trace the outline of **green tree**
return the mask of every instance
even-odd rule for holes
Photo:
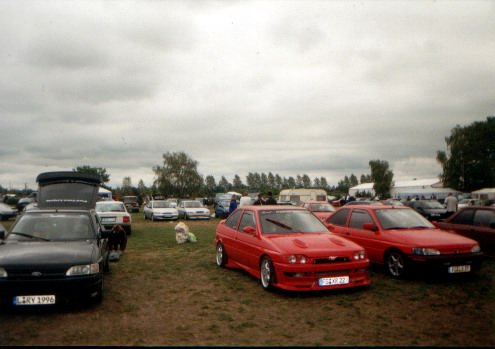
[[[232,186],[228,181],[225,176],[222,176],[220,181],[219,181],[218,185],[224,193],[225,192],[230,191],[232,187]]]
[[[181,198],[196,196],[202,187],[203,183],[203,179],[197,170],[198,162],[189,157],[185,152],[180,152],[172,153],[168,152],[163,155],[163,166],[157,165],[152,168],[157,177],[155,181],[158,190],[163,194]]]
[[[357,178],[354,174],[350,174],[352,175],[349,177],[350,186],[351,188],[358,185],[359,183]]]
[[[102,183],[108,183],[110,179],[110,175],[106,173],[106,169],[101,167],[93,167],[86,165],[82,166],[79,166],[72,170],[78,172],[86,173],[95,174],[99,175]]]
[[[374,183],[373,185],[373,189],[376,195],[383,199],[390,197],[390,189],[393,184],[393,172],[389,169],[389,165],[387,161],[376,160],[372,160],[368,163],[371,169],[371,178]]]
[[[371,177],[371,175],[370,174],[366,175],[362,174],[360,178],[360,182],[361,184],[366,183],[370,183],[372,182]]]
[[[495,116],[489,116],[486,121],[478,121],[464,127],[457,125],[451,131],[451,135],[445,138],[448,153],[441,151],[437,151],[437,161],[441,164],[443,171],[440,176],[445,187],[449,187],[464,192],[469,192],[486,187],[495,187]]]
[[[310,188],[311,186],[311,181],[310,177],[306,174],[305,173],[302,177],[302,182],[303,188]]]
[[[234,177],[233,182],[233,189],[239,192],[244,190],[244,186],[240,177],[236,174]]]
[[[216,191],[217,189],[217,185],[214,176],[210,175],[207,175],[205,179],[205,195],[210,198],[215,196]]]

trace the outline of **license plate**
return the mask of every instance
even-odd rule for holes
[[[328,286],[337,285],[348,284],[349,282],[349,276],[339,276],[341,277],[324,278],[320,278],[319,281],[319,286]]]
[[[19,296],[15,297],[14,302],[15,305],[38,305],[55,304],[56,300],[56,299],[55,295],[34,295],[30,296]]]
[[[114,217],[105,217],[101,218],[101,221],[104,222],[115,222],[116,220],[116,218]]]
[[[448,273],[457,273],[470,272],[471,270],[470,265],[463,265],[459,266],[452,266],[448,268]]]

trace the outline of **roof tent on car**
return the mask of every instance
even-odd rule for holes
[[[101,179],[99,175],[86,173],[67,171],[58,171],[54,172],[47,172],[39,174],[36,180],[39,186],[37,198],[38,208],[43,209],[59,209],[63,208],[74,209],[87,209],[94,208],[97,200],[99,187],[101,183]]]

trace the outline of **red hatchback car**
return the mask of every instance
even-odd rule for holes
[[[368,269],[370,262],[361,246],[330,233],[322,222],[306,209],[293,206],[267,206],[247,206],[239,208],[217,225],[215,238],[216,250],[216,263],[220,266],[240,268],[260,279],[263,289],[277,288],[296,291],[325,290],[370,285]]]
[[[311,200],[307,201],[304,201],[300,203],[299,202],[299,206],[303,207],[310,211],[322,221],[324,221],[329,218],[329,217],[332,213],[336,211],[335,207],[330,204],[329,202],[325,201],[318,201]]]
[[[495,257],[495,207],[491,206],[468,206],[459,210],[444,221],[433,222],[434,225],[440,228],[453,231],[458,234],[465,236],[477,241],[480,245],[481,249],[485,255]]]
[[[371,262],[385,265],[388,273],[397,278],[407,275],[410,271],[423,269],[425,271],[435,270],[447,273],[466,273],[479,270],[482,264],[483,254],[478,243],[471,239],[437,228],[425,218],[409,207],[392,206],[357,205],[339,208],[326,222],[327,226],[331,232],[351,240],[364,247]]]

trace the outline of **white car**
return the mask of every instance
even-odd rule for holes
[[[170,198],[165,200],[166,201],[172,206],[170,207],[177,208],[178,203],[178,199],[174,198]]]
[[[100,219],[102,225],[108,230],[112,229],[116,225],[121,225],[129,236],[132,231],[132,220],[131,216],[128,212],[124,203],[120,201],[109,201],[97,201],[95,209],[97,214]]]
[[[143,210],[144,214],[144,219],[149,219],[153,221],[158,220],[163,220],[167,219],[170,220],[177,220],[179,217],[178,211],[167,201],[163,200],[152,200],[147,203]]]
[[[202,203],[195,200],[182,200],[178,206],[179,218],[190,219],[210,219],[210,213],[209,209],[205,208]]]

